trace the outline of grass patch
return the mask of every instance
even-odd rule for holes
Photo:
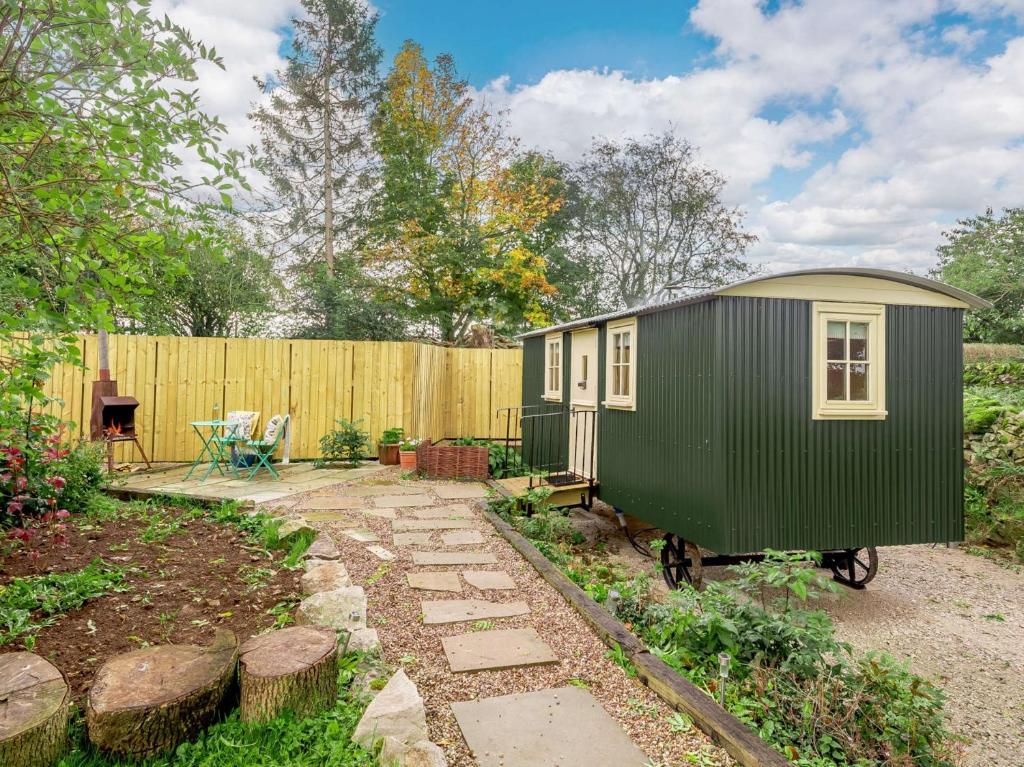
[[[1024,346],[1012,344],[1000,344],[970,343],[964,345],[964,362],[969,364],[974,363],[1007,361],[1020,360],[1024,359]]]
[[[127,762],[99,753],[86,742],[80,721],[75,724],[72,733],[77,748],[58,763],[58,767],[112,767],[129,764],[139,767],[303,767],[307,765],[322,767],[368,767],[377,763],[373,753],[351,742],[351,736],[368,702],[368,698],[356,692],[351,685],[362,656],[353,654],[339,659],[339,696],[333,708],[315,717],[300,719],[288,714],[261,724],[246,724],[239,721],[237,711],[199,735],[195,742],[182,744],[174,752],[144,760]]]
[[[63,614],[79,608],[87,601],[114,591],[127,590],[123,585],[126,572],[124,568],[117,567],[97,559],[83,569],[73,572],[14,578],[7,584],[0,587],[0,647],[20,640],[25,647],[31,651],[35,642],[33,634],[57,621]]]

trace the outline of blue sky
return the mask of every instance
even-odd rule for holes
[[[446,0],[372,0],[381,14],[379,38],[389,59],[407,37],[421,43],[430,56],[447,51],[481,98],[505,114],[508,131],[522,143],[570,162],[584,154],[595,135],[618,138],[672,130],[700,148],[702,161],[726,177],[725,199],[745,212],[747,228],[760,238],[749,256],[770,269],[833,265],[865,265],[925,272],[934,264],[936,247],[954,220],[992,208],[1024,205],[1024,0],[696,0],[692,2],[507,0],[501,3]],[[291,18],[301,11],[299,0],[249,0],[242,15],[235,0],[154,0],[155,13],[168,13],[225,56],[225,70],[204,71],[198,85],[204,105],[229,125],[229,143],[243,147],[257,139],[247,114],[259,96],[251,80],[281,66]]]

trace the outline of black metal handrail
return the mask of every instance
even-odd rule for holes
[[[505,461],[503,468],[507,469],[509,453],[518,445],[523,463],[530,476],[530,488],[541,481],[557,486],[585,482],[593,484],[596,478],[596,455],[597,411],[571,408],[555,403],[501,409],[506,415]]]

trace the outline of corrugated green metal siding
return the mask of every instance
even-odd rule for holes
[[[790,549],[821,549],[958,540],[962,539],[962,310],[903,306],[886,307],[886,384],[888,417],[880,421],[816,421],[811,418],[810,305],[809,301],[724,297],[720,303],[720,343],[724,373],[721,383],[725,440],[723,479],[728,496],[723,511],[730,523],[724,541],[696,541],[720,551],[757,551],[768,547]]]
[[[550,417],[543,419],[527,419],[522,433],[524,458],[537,464],[551,467],[564,465],[568,448],[568,422],[566,417]],[[541,336],[524,339],[522,391],[523,406],[558,405],[544,399],[545,379],[545,338]],[[562,369],[563,373],[562,394],[565,401],[565,393],[569,391],[571,348],[571,334],[565,332],[562,339],[563,349]],[[538,409],[530,409],[525,414],[538,413]]]
[[[718,381],[715,367],[715,301],[638,317],[637,338],[637,411],[599,409],[598,472],[601,499],[647,522],[675,531],[688,531],[688,537],[700,541],[718,540],[724,527],[723,486],[720,471],[722,421],[716,410]],[[605,330],[602,326],[599,341],[600,399],[605,399]]]

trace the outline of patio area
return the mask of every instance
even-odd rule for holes
[[[196,472],[191,478],[185,479],[191,467],[190,463],[163,464],[149,470],[142,470],[112,477],[111,488],[157,495],[183,495],[201,499],[217,499],[249,501],[255,504],[268,503],[293,495],[372,476],[387,471],[388,467],[373,461],[364,462],[355,468],[316,468],[312,462],[300,462],[274,465],[282,478],[276,479],[264,472],[252,480],[237,477],[230,473],[223,475],[215,473],[205,480]]]

